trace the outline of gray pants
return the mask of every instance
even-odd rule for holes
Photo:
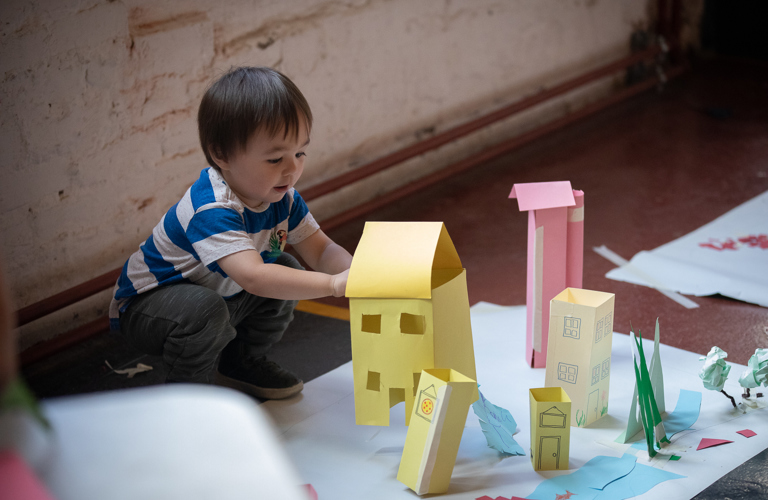
[[[167,381],[211,383],[217,358],[223,349],[233,341],[240,343],[239,350],[255,358],[264,355],[275,342],[279,341],[293,317],[293,312],[297,301],[259,297],[244,291],[226,300],[213,290],[194,284],[177,284],[158,288],[134,298],[120,317],[121,334],[132,345],[146,354],[162,356],[168,370]],[[275,264],[300,269],[304,269],[294,257],[283,252]]]

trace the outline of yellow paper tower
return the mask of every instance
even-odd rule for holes
[[[439,222],[367,222],[353,259],[347,284],[346,295],[350,300],[350,321],[355,397],[356,424],[365,425],[389,425],[389,408],[405,400],[406,424],[410,421],[414,399],[422,370],[433,368],[455,369],[473,380],[476,376],[465,271],[443,223]],[[473,401],[479,396],[474,388]]]
[[[562,387],[567,391],[572,401],[571,425],[583,427],[607,414],[609,389],[614,305],[614,294],[574,288],[567,288],[551,300],[550,310],[549,337],[545,383],[546,387]]]
[[[454,370],[444,369],[429,369],[422,372],[399,469],[397,479],[420,495],[446,492],[449,485],[470,404],[474,401],[473,396],[477,386],[476,381]]]
[[[534,470],[567,470],[569,461],[570,426],[571,401],[565,391],[559,387],[529,389],[530,410],[531,458]]]

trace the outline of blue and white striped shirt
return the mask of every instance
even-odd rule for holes
[[[244,205],[232,191],[216,169],[210,167],[203,170],[199,178],[187,191],[179,202],[169,209],[154,229],[152,234],[126,262],[116,285],[110,309],[110,322],[112,329],[119,329],[119,313],[127,307],[131,298],[160,286],[182,283],[194,283],[214,290],[224,297],[230,297],[242,291],[241,287],[224,273],[217,264],[218,259],[245,250],[257,250],[266,264],[274,262],[282,251],[286,243],[295,244],[314,234],[319,227],[301,197],[294,189],[290,189],[280,201],[255,210]]]

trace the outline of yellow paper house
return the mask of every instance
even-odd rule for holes
[[[472,379],[476,377],[465,270],[442,222],[367,222],[353,259],[349,274],[346,295],[350,300],[350,321],[354,382],[356,423],[362,425],[389,425],[389,409],[401,401],[405,401],[406,425],[410,422],[413,404],[422,370],[434,368],[453,369]],[[475,387],[472,402],[478,398]]]
[[[565,390],[559,387],[529,389],[530,415],[530,427],[531,459],[534,470],[567,470],[569,461],[570,427],[571,400]]]
[[[545,383],[546,387],[563,387],[572,400],[571,426],[587,426],[607,413],[608,403],[614,307],[614,294],[575,288],[567,288],[551,300],[550,308],[549,337]]]
[[[475,400],[471,397],[476,391],[476,381],[454,370],[442,369],[431,369],[422,371],[417,391],[411,419],[398,472],[397,479],[420,495],[446,492],[449,486],[470,404]]]

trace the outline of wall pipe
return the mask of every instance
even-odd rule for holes
[[[478,118],[401,149],[358,168],[317,185],[301,190],[302,197],[306,200],[318,198],[407,160],[425,153],[508,117],[577,88],[595,80],[654,57],[661,52],[661,47],[654,46],[566,81]]]
[[[356,182],[406,160],[427,152],[496,122],[605,76],[656,56],[662,50],[658,47],[652,47],[579,76],[488,114],[390,154],[352,171],[301,191],[305,200],[314,199]],[[323,228],[328,230],[339,226],[353,219],[440,181],[493,159],[609,106],[656,86],[656,78],[637,84],[536,129],[491,147],[479,154],[453,164],[430,175],[354,208],[344,213],[323,221]],[[19,327],[77,302],[113,286],[122,269],[118,268],[64,291],[18,310],[16,314]],[[94,321],[32,346],[21,353],[21,365],[25,366],[77,343],[88,337],[108,330],[108,321],[105,316]],[[670,69],[667,76],[671,78],[681,73],[682,67]]]
[[[636,84],[609,97],[588,105],[574,112],[546,124],[540,127],[488,148],[483,151],[440,170],[426,177],[417,180],[407,185],[385,194],[336,216],[323,221],[322,225],[324,229],[331,229],[344,224],[360,216],[385,206],[395,201],[415,193],[429,186],[472,168],[477,167],[523,146],[539,138],[562,128],[612,105],[622,101],[658,85],[658,80],[655,78]],[[667,78],[676,78],[686,69],[681,66],[670,69],[666,74]]]

